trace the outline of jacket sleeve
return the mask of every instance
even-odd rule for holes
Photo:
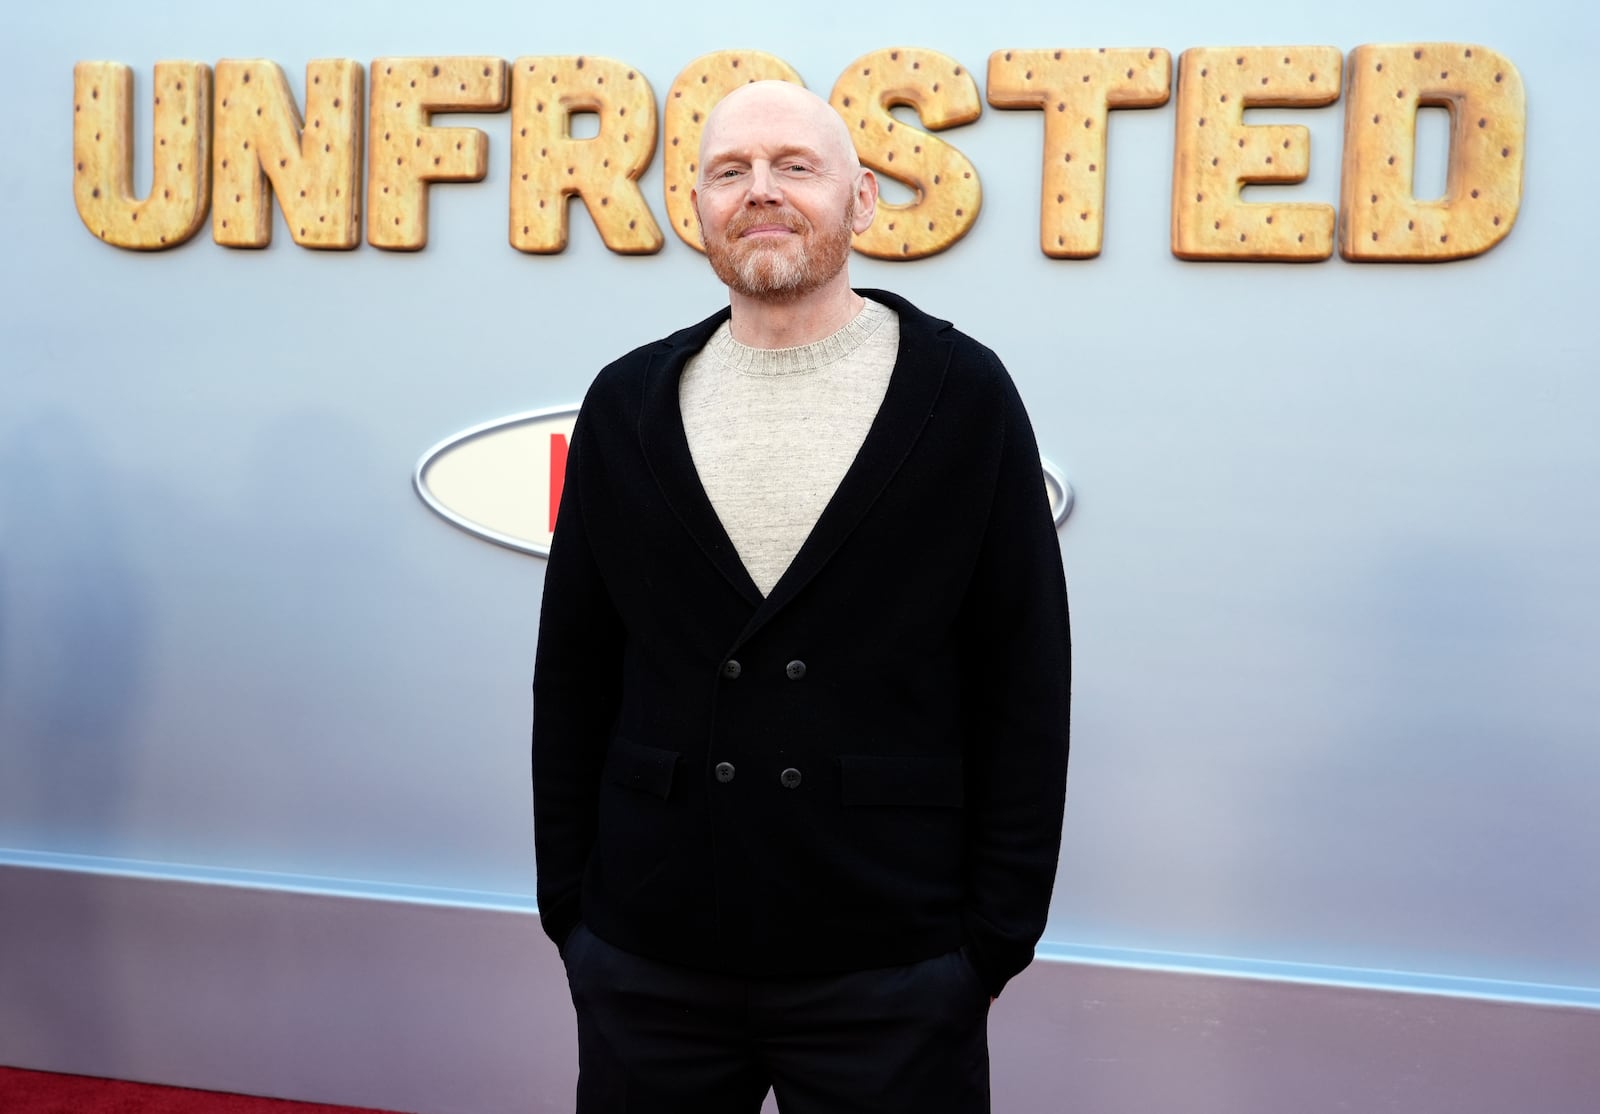
[[[623,628],[593,553],[586,515],[593,503],[601,462],[591,458],[591,438],[585,434],[587,408],[580,416],[570,445],[565,483],[545,576],[533,685],[532,774],[538,905],[544,930],[560,948],[581,919],[581,881],[596,838],[598,788],[609,737],[620,696]]]
[[[1002,373],[1006,397],[1003,442],[990,514],[962,618],[963,629],[969,830],[967,835],[965,937],[977,970],[993,996],[1028,963],[1045,926],[1058,861],[1068,760],[1071,653],[1068,608],[1060,548],[1042,478],[1040,458],[1031,426],[1012,382]]]

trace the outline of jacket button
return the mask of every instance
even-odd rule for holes
[[[802,778],[802,774],[798,769],[792,768],[787,768],[780,773],[780,782],[782,786],[788,789],[795,789],[801,784]]]
[[[738,679],[742,672],[742,665],[736,660],[730,659],[723,664],[721,672],[724,678],[730,680]]]
[[[806,674],[807,667],[803,661],[797,660],[793,660],[788,663],[785,668],[786,676],[792,681],[797,681],[803,678]]]
[[[720,762],[714,768],[714,774],[717,780],[722,783],[727,783],[732,781],[735,776],[735,768],[731,763],[725,762]]]

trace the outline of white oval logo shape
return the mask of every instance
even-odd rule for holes
[[[563,485],[567,451],[578,412],[576,405],[526,412],[476,425],[448,438],[428,450],[418,462],[412,479],[416,492],[430,508],[453,525],[493,543],[538,556],[548,556]],[[1044,482],[1055,524],[1059,527],[1070,514],[1074,501],[1073,488],[1053,465],[1041,461]]]
[[[564,476],[567,448],[578,413],[577,405],[522,413],[476,425],[443,441],[427,451],[416,466],[413,479],[416,492],[431,509],[461,529],[502,546],[539,556],[548,556]]]

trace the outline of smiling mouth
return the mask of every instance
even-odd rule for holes
[[[748,213],[741,214],[729,226],[726,233],[733,241],[779,239],[803,233],[806,225],[798,216],[780,212]]]

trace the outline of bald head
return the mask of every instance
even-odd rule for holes
[[[762,80],[735,88],[713,107],[702,133],[699,162],[703,182],[709,153],[741,142],[744,136],[755,134],[765,138],[816,149],[832,165],[849,176],[861,169],[846,123],[826,100],[800,85],[781,80]]]

